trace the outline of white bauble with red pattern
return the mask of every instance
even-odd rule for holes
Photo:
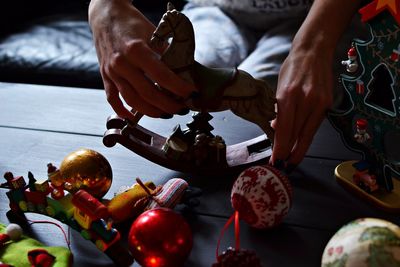
[[[231,193],[231,201],[233,208],[239,212],[239,216],[251,226],[260,229],[273,227],[279,224],[290,209],[292,201],[292,189],[287,177],[273,167],[265,165],[266,166],[254,166],[247,169],[242,172],[234,183]]]

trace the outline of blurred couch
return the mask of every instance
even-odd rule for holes
[[[91,33],[87,20],[87,12],[89,1],[77,0],[62,0],[58,1],[40,0],[35,1],[19,0],[12,0],[0,5],[0,81],[7,82],[41,84],[102,89],[103,85],[99,71],[99,68]],[[165,12],[167,0],[135,0],[135,6],[145,14],[156,25],[161,16]],[[183,2],[179,0],[173,2],[177,8],[182,8]]]

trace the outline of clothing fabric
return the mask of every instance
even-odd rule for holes
[[[234,12],[228,11],[216,5],[223,2],[241,2],[241,0],[193,0],[184,7],[183,12],[191,21],[194,28],[196,44],[195,59],[202,64],[211,67],[236,67],[247,72],[256,78],[266,81],[269,86],[276,90],[280,67],[289,53],[292,41],[308,12],[294,16],[291,12],[284,20],[281,16],[276,17],[261,13],[257,15],[240,12]],[[367,39],[367,31],[360,21],[359,17],[356,16],[340,41],[337,49],[333,69],[335,77],[339,77],[340,73],[344,73],[345,69],[341,64],[342,60],[347,58],[347,51],[351,46],[352,41],[355,37],[363,39]],[[339,88],[335,92],[334,98],[337,103],[341,102],[343,89]],[[204,6],[208,2],[213,4],[209,6]],[[252,1],[242,1],[248,3]]]
[[[289,18],[283,21],[271,21],[263,25],[263,27],[251,27],[242,20],[234,18],[216,6],[200,6],[196,4],[188,3],[182,12],[191,20],[194,28],[196,44],[195,59],[202,64],[211,67],[224,67],[222,68],[236,67],[245,71],[252,75],[253,77],[265,80],[272,88],[276,88],[277,80],[281,64],[288,55],[294,35],[303,21],[304,17]]]
[[[299,13],[303,13],[304,11],[308,10],[314,0],[189,0],[189,1],[198,5],[206,6],[210,6],[215,5],[223,9],[246,11],[247,12],[258,13],[279,14],[285,13],[285,16],[290,17],[295,16]]]

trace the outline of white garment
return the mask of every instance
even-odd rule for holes
[[[245,12],[259,12],[271,14],[282,14],[284,13],[286,17],[291,17],[295,16],[298,17],[299,13],[303,13],[309,9],[313,1],[314,0],[189,0],[189,1],[199,5],[208,6],[215,5],[226,10],[235,10]]]

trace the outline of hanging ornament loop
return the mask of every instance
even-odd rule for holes
[[[234,221],[235,239],[235,250],[239,250],[240,248],[240,223],[239,219],[240,219],[238,210],[237,212],[236,210],[228,220],[221,231],[218,241],[216,251],[216,259],[218,260],[219,253],[219,249],[221,241],[225,232],[229,227],[232,222]]]

